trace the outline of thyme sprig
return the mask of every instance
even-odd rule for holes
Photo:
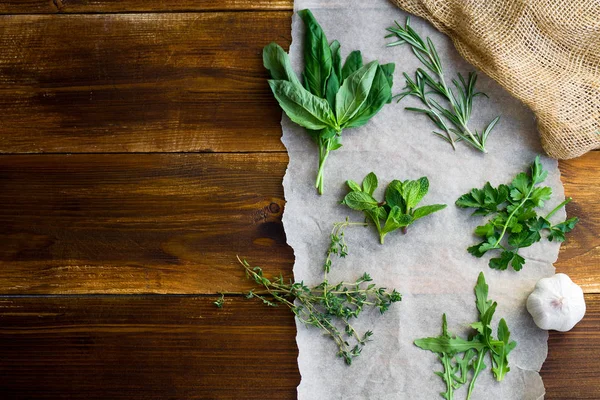
[[[460,141],[464,141],[474,148],[482,152],[487,153],[485,146],[489,135],[497,123],[500,117],[496,117],[480,132],[471,129],[468,125],[471,116],[474,98],[478,96],[488,96],[484,93],[476,91],[477,72],[470,72],[466,78],[458,72],[458,79],[452,79],[453,88],[446,83],[444,72],[439,55],[432,41],[427,37],[425,42],[410,25],[410,19],[408,16],[404,27],[395,21],[396,26],[387,28],[390,33],[386,38],[395,37],[399,40],[386,45],[390,47],[406,44],[410,45],[414,54],[418,59],[432,75],[422,68],[418,68],[413,79],[406,73],[403,74],[406,81],[405,91],[395,96],[399,101],[408,96],[416,97],[424,104],[425,108],[406,107],[407,110],[426,114],[441,132],[434,131],[433,133],[451,144],[452,148],[456,149],[455,144]],[[432,95],[438,96],[449,104],[447,108],[440,104]]]
[[[367,222],[351,222],[347,216],[345,222],[337,222],[333,224],[333,228],[330,237],[330,245],[326,253],[326,259],[324,265],[324,269],[325,273],[330,272],[332,262],[331,255],[336,255],[343,259],[348,253],[348,247],[345,240],[345,229],[352,226],[368,226]]]
[[[367,308],[377,308],[382,315],[392,304],[401,300],[401,294],[395,290],[390,291],[382,287],[378,287],[372,282],[372,278],[366,273],[353,282],[341,282],[334,285],[329,284],[326,275],[323,282],[316,286],[310,288],[302,282],[285,281],[282,276],[272,279],[265,277],[260,267],[251,267],[246,260],[237,259],[246,270],[246,276],[261,286],[264,290],[251,290],[245,294],[247,298],[258,298],[266,305],[274,307],[282,304],[288,307],[302,324],[319,328],[336,343],[338,350],[337,355],[342,358],[346,364],[351,365],[353,359],[361,354],[362,350],[373,334],[371,329],[361,334],[351,325],[351,320],[358,318],[362,311]]]

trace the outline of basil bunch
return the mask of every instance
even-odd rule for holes
[[[360,51],[351,51],[342,67],[339,42],[335,40],[330,44],[310,10],[303,10],[298,12],[306,27],[306,36],[304,46],[304,58],[305,68],[302,75],[303,83],[298,79],[291,66],[289,58],[283,49],[275,43],[268,44],[263,51],[263,64],[270,72],[272,79],[268,81],[274,95],[283,110],[292,121],[306,129],[319,148],[319,168],[315,185],[320,195],[323,193],[323,173],[325,162],[330,152],[341,147],[341,134],[343,129],[362,126],[380,110],[386,103],[390,103],[392,98],[391,88],[393,83],[392,77],[395,67],[393,63],[380,65],[376,60],[364,65]]]

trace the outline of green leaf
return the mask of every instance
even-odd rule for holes
[[[531,181],[529,176],[524,173],[520,173],[512,180],[512,188],[510,192],[511,198],[515,201],[519,201],[525,198],[528,192],[531,185]]]
[[[378,181],[376,175],[372,172],[370,172],[363,180],[362,185],[363,191],[369,194],[370,195],[372,195],[376,189],[378,185]]]
[[[531,172],[531,174],[534,185],[537,184],[542,183],[547,178],[548,172],[544,170],[541,163],[540,156],[536,156],[536,158],[534,162],[531,167],[532,174]]]
[[[414,344],[418,347],[424,350],[428,350],[437,353],[455,354],[456,353],[468,351],[470,349],[481,350],[487,346],[483,343],[476,340],[470,341],[457,337],[451,337],[441,336],[439,337],[429,337],[415,340]]]
[[[346,182],[348,186],[349,186],[351,190],[357,192],[361,192],[362,190],[360,186],[355,181],[351,180],[347,180]]]
[[[508,355],[516,346],[516,341],[510,341],[510,333],[505,320],[501,319],[498,326],[498,339],[502,343],[493,347],[492,358],[492,370],[497,381],[502,381],[507,373],[511,370],[508,365]]]
[[[288,55],[277,43],[271,43],[263,48],[263,66],[270,71],[272,79],[277,80],[285,80],[298,85],[301,86],[300,82],[292,68]]]
[[[383,66],[378,66],[369,94],[366,101],[362,105],[358,111],[347,123],[344,127],[357,127],[365,125],[370,119],[380,111],[383,106],[391,101],[392,94],[390,81],[383,68]],[[386,64],[386,69],[393,72],[394,64]]]
[[[441,210],[447,207],[446,206],[445,204],[435,204],[433,205],[429,205],[421,207],[414,209],[412,216],[413,216],[414,220],[417,220],[433,213]]]
[[[552,189],[549,187],[538,187],[533,190],[530,196],[530,198],[533,203],[536,207],[543,207],[545,202],[546,201],[550,200],[552,193]]]
[[[480,272],[478,276],[477,282],[474,288],[475,295],[476,299],[476,306],[479,313],[481,319],[492,305],[492,301],[488,299],[488,295],[489,287],[486,282],[483,272]]]
[[[362,211],[368,210],[372,210],[378,207],[378,203],[372,196],[367,193],[363,192],[359,192],[353,191],[346,195],[343,202],[352,209]]]
[[[393,180],[386,189],[385,198],[386,203],[391,207],[398,206],[404,213],[406,210],[406,205],[403,198],[401,193],[402,187],[402,182],[398,180]]]
[[[525,259],[521,256],[519,254],[515,253],[513,258],[511,262],[511,265],[515,271],[520,271],[525,263]]]
[[[491,258],[489,262],[489,266],[494,269],[501,270],[505,270],[507,269],[509,264],[512,260],[514,255],[514,253],[510,251],[503,251],[500,256],[501,257],[495,258]]]
[[[275,97],[286,114],[292,121],[308,129],[317,130],[335,126],[335,120],[331,109],[326,100],[318,98],[307,91],[299,85],[287,81],[277,80],[269,80],[268,82]]]
[[[303,75],[306,87],[311,93],[321,98],[325,97],[327,81],[331,73],[332,67],[332,52],[327,40],[326,36],[310,10],[306,9],[298,12],[306,27],[304,47],[304,61],[305,67]]]
[[[342,82],[347,79],[350,75],[362,67],[363,65],[362,55],[360,51],[356,50],[350,53],[347,57],[342,70]]]
[[[348,78],[344,80],[342,85],[336,95],[335,102],[335,113],[338,125],[344,126],[358,111],[367,98],[369,94],[377,69],[378,65],[377,61],[373,61],[354,72]]]
[[[474,233],[478,236],[485,237],[489,237],[495,234],[495,229],[493,224],[491,223],[487,223],[487,224],[480,226],[476,228]]]
[[[341,83],[341,65],[340,46],[339,42],[336,40],[331,43],[330,47],[332,55],[332,70],[329,78],[327,82],[326,91],[326,98],[332,108],[335,109],[335,97],[340,87]]]

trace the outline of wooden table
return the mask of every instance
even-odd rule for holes
[[[280,112],[268,89],[261,61],[261,47],[274,40],[286,46],[290,43],[291,0],[175,0],[171,1],[107,0],[11,0],[0,3],[0,168],[0,398],[5,399],[47,398],[92,399],[294,399],[299,380],[293,316],[284,308],[272,309],[241,297],[227,297],[224,310],[215,309],[216,292],[245,290],[251,287],[235,259],[237,253],[263,266],[267,272],[291,277],[293,253],[286,243],[281,221],[284,203],[281,183],[288,159],[280,140]],[[600,151],[578,159],[560,162],[566,194],[574,198],[567,211],[583,219],[561,251],[557,269],[568,274],[585,289],[588,315],[571,333],[550,335],[549,355],[542,372],[549,399],[600,399],[600,200]]]

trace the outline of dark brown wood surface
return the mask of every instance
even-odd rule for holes
[[[287,47],[290,41],[291,1],[113,1],[30,0],[1,2],[0,11],[0,65],[0,255],[0,399],[51,398],[139,399],[294,399],[299,378],[294,320],[285,308],[272,309],[241,297],[227,297],[225,310],[213,307],[215,292],[250,288],[235,258],[237,253],[261,264],[269,272],[281,271],[290,277],[293,258],[282,228],[283,194],[281,182],[288,161],[280,139],[279,112],[268,91],[260,58],[262,46],[274,40]],[[542,371],[548,399],[600,399],[600,201],[600,151],[560,163],[566,194],[574,198],[567,211],[583,220],[562,248],[556,270],[569,273],[586,291],[588,314],[572,332],[550,334],[548,359]]]

